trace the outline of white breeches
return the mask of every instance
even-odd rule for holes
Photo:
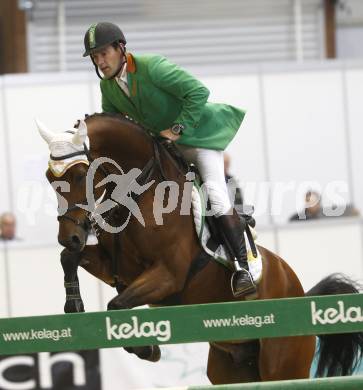
[[[224,168],[224,162],[223,151],[191,147],[184,145],[178,145],[178,147],[187,161],[196,165],[200,174],[211,205],[211,214],[217,217],[228,213],[232,206],[229,196],[228,190],[225,179]]]

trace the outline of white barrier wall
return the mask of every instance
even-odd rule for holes
[[[0,317],[7,317],[10,315],[9,310],[9,306],[10,300],[8,296],[7,271],[6,253],[3,247],[1,247],[0,254]]]
[[[360,210],[363,210],[363,189],[362,172],[363,160],[362,147],[363,143],[362,120],[362,107],[359,102],[363,102],[363,72],[361,68],[345,70],[344,74],[344,78],[346,85],[346,101],[347,121],[347,125],[350,143],[350,148],[349,161],[352,168],[352,194],[356,204]]]
[[[362,224],[350,219],[348,219],[334,223],[326,221],[303,223],[297,223],[305,226],[286,226],[279,229],[277,233],[278,241],[279,255],[287,261],[297,274],[306,290],[310,289],[324,277],[333,272],[343,272],[354,280],[362,280],[363,276],[363,257]]]
[[[344,118],[341,73],[338,69],[333,71],[311,71],[283,74],[264,75],[265,107],[269,160],[270,179],[275,188],[281,183],[286,185],[286,191],[282,197],[277,192],[273,192],[272,211],[273,219],[278,223],[284,223],[296,206],[296,194],[302,200],[308,186],[325,188],[328,184],[335,181],[341,181],[348,183],[347,157],[345,147]],[[312,182],[305,186],[299,190],[299,184],[305,182]],[[340,203],[350,200],[347,193]]]
[[[40,137],[36,130],[34,118],[39,118],[56,132],[72,128],[77,118],[83,118],[85,113],[92,112],[92,97],[87,75],[82,74],[74,75],[60,75],[26,75],[4,78],[6,121],[5,126],[9,139],[8,148],[10,156],[11,193],[18,218],[19,236],[32,242],[54,242],[56,238],[56,222],[55,197],[53,192],[46,180],[44,174],[47,167],[48,155],[48,149],[45,143]]]
[[[10,185],[8,173],[8,163],[7,159],[8,155],[7,152],[8,150],[6,141],[5,124],[6,122],[4,106],[5,106],[4,90],[3,85],[3,78],[0,77],[0,169],[0,182],[3,183],[0,187],[0,197],[2,210],[8,210],[11,208],[9,191],[10,189],[9,187]]]
[[[211,91],[210,100],[216,102],[223,102],[240,107],[247,111],[242,127],[229,147],[228,151],[231,156],[231,168],[235,174],[240,180],[241,184],[246,183],[245,195],[256,207],[255,213],[258,217],[259,223],[263,224],[267,224],[271,221],[267,212],[268,206],[268,194],[261,194],[262,196],[255,195],[256,184],[263,183],[268,181],[267,173],[265,168],[266,160],[264,151],[265,143],[264,144],[262,106],[260,88],[260,79],[258,75],[252,74],[234,76],[232,77],[208,77],[203,79],[204,82]]]

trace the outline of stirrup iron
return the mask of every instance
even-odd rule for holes
[[[231,277],[231,289],[234,297],[248,296],[248,295],[256,293],[257,289],[252,277],[249,271],[243,268],[238,264],[238,267],[241,269],[236,269],[233,273]],[[238,280],[241,273],[246,274],[247,274],[250,281],[250,285],[245,288],[246,289],[240,290],[236,290],[236,284]]]

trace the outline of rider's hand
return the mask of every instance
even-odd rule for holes
[[[178,140],[180,137],[180,135],[176,135],[172,133],[170,128],[165,130],[164,130],[160,132],[160,135],[165,138],[170,139],[168,140],[174,141]]]

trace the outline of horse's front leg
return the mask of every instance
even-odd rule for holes
[[[88,272],[100,280],[110,285],[113,285],[114,281],[112,274],[111,264],[109,259],[99,245],[85,246],[82,252],[78,253],[71,252],[65,248],[61,254],[61,261],[64,272],[64,279],[66,291],[66,301],[64,309],[66,313],[73,312],[84,312],[84,306],[80,294],[79,283],[77,274],[78,266],[82,267]],[[117,290],[119,294],[126,288],[121,282],[117,285]]]
[[[157,265],[145,271],[132,283],[122,292],[110,301],[108,305],[108,310],[113,310],[130,308],[147,304],[157,303],[165,298],[181,289],[177,282],[175,277],[169,272],[165,266]],[[158,345],[153,345],[151,346],[129,347],[124,348],[127,352],[136,354],[139,358],[153,362],[159,361],[161,356],[161,352]]]
[[[64,285],[66,292],[66,301],[64,307],[64,313],[84,312],[84,305],[80,294],[79,283],[77,272],[78,267],[81,259],[81,253],[77,253],[71,252],[67,249],[64,249],[61,253],[61,263],[64,273]]]
[[[147,304],[156,304],[173,294],[181,290],[180,279],[176,278],[168,269],[164,264],[156,264],[146,270],[119,294],[108,303],[108,310],[130,309],[137,306],[141,306]]]

